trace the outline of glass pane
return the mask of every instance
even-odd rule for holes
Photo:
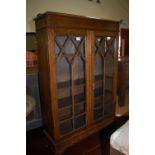
[[[85,102],[82,102],[75,105],[75,115],[82,113],[86,112],[85,111]]]
[[[58,61],[57,65],[56,63],[57,67],[57,81],[60,85],[60,81],[62,83],[67,81],[67,82],[71,80],[71,75],[70,71],[71,73],[70,66],[70,65],[65,58],[62,57],[62,59]]]
[[[75,127],[75,128],[79,128],[83,126],[84,126],[85,122],[85,115],[81,115],[83,116],[76,117],[74,120],[75,125],[74,123]]]
[[[59,120],[62,120],[67,119],[72,117],[72,108],[70,107],[66,107],[68,108],[63,108],[59,109]]]
[[[66,121],[62,123],[61,122],[59,128],[60,126],[60,132],[62,135],[72,131],[73,130],[72,121],[73,120],[68,120]]]
[[[57,56],[60,52],[60,51],[64,45],[67,40],[67,37],[65,36],[56,36],[55,39],[55,52]]]
[[[108,53],[104,59],[105,61],[105,69],[106,67],[105,72],[106,76],[111,77],[113,77],[113,70],[114,68],[113,59]]]
[[[95,58],[95,77],[98,76],[104,75],[103,74],[103,60],[101,56],[102,55],[97,54]]]
[[[95,119],[100,119],[103,115],[103,109],[101,108],[99,109],[95,109],[94,112],[94,119],[97,120]]]
[[[96,37],[95,44],[95,50],[94,48],[95,53],[99,52],[103,54],[104,55],[106,48],[106,37]]]
[[[71,91],[71,76],[70,65],[66,59],[65,58],[61,58],[63,59],[60,59],[58,63],[56,64],[57,68],[57,78],[58,94],[58,105],[60,108],[63,107],[70,105],[71,105],[72,101],[71,94],[72,96]]]
[[[74,82],[80,79],[83,79],[84,81],[85,77],[85,61],[83,61],[83,60],[80,56],[76,56],[73,61],[74,65],[74,69],[73,67],[74,71],[73,73],[74,75]]]
[[[105,77],[105,90],[111,93],[113,92],[113,78],[109,77]]]
[[[112,109],[113,111],[112,107],[113,109],[112,105],[112,101],[110,102],[109,103],[104,105],[104,109],[105,107],[104,112],[104,116],[107,116],[112,114]]]
[[[58,99],[58,108],[62,108],[67,106],[71,106],[72,104],[72,97],[70,95],[69,97],[65,97],[65,98]]]
[[[103,88],[103,80],[104,76],[103,78],[104,72],[104,63],[102,55],[97,51],[95,58],[95,63],[94,70],[95,76],[94,95],[94,108],[99,107],[101,108],[99,109],[94,110],[94,118],[95,120],[101,118],[103,115],[103,94],[104,96],[103,91],[104,91]],[[100,40],[101,42],[101,39]]]
[[[114,57],[116,50],[116,38],[111,36],[107,36],[106,39],[106,52],[110,51]]]
[[[94,105],[95,109],[97,107],[101,107],[103,103],[103,96],[98,96],[100,97],[95,97],[95,101]]]
[[[69,39],[66,45],[65,49],[65,53],[68,54],[74,54],[75,52],[75,47],[72,41]]]

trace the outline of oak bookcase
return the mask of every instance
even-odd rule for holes
[[[37,48],[39,60],[39,72],[40,92],[43,116],[43,123],[45,128],[46,134],[52,141],[55,154],[62,154],[66,148],[99,131],[111,123],[114,119],[117,84],[117,63],[119,24],[119,22],[85,17],[60,13],[47,12],[43,14],[40,14],[35,18],[36,28]]]

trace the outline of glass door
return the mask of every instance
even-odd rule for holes
[[[56,35],[55,38],[55,51],[57,78],[57,83],[58,105],[58,112],[60,135],[61,136],[71,133],[78,129],[82,128],[87,125],[86,124],[86,36],[82,35]]]
[[[96,35],[94,39],[95,44],[94,47],[93,55],[94,61],[94,86],[93,85],[94,93],[94,120],[98,120],[107,116],[110,116],[113,112],[113,93],[114,85],[113,87],[114,73],[114,61],[116,50],[116,37],[114,36],[105,35],[101,34],[103,35]]]

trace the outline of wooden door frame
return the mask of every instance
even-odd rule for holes
[[[70,29],[57,28],[53,29],[48,29],[48,43],[49,49],[50,75],[50,91],[52,99],[52,108],[53,113],[52,113],[54,129],[53,134],[54,132],[54,139],[58,142],[61,138],[59,126],[59,120],[58,107],[58,103],[57,84],[57,76],[56,69],[55,52],[54,39],[56,35],[80,35],[85,36],[86,41],[85,39],[86,49],[85,47],[86,60],[85,64],[86,64],[85,72],[86,78],[86,127],[88,127],[89,126],[91,121],[90,118],[91,118],[90,113],[91,98],[90,85],[90,77],[91,55],[91,40],[90,42],[91,37],[91,33],[90,31],[82,30]],[[63,136],[62,137],[63,139]]]

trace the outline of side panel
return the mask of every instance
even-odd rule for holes
[[[42,30],[37,31],[37,47],[39,66],[39,85],[41,101],[42,114],[43,120],[43,124],[48,133],[52,136],[53,136],[52,130],[53,126],[52,117],[52,111],[51,102],[50,93],[50,89],[49,84],[50,86],[49,68],[49,58],[47,42],[48,40],[47,31],[46,29],[42,29]]]

